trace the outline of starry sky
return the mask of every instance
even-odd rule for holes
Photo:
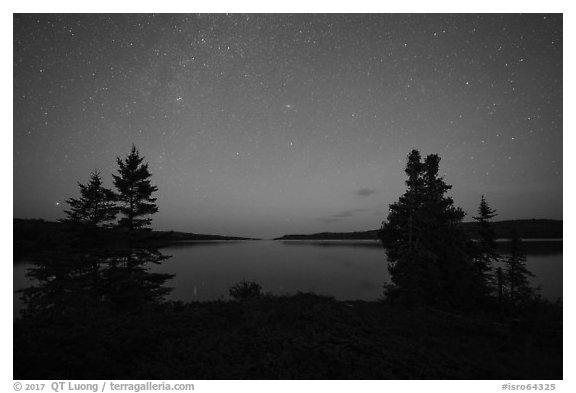
[[[467,213],[466,222],[474,216],[482,194],[499,213],[498,219],[562,218],[562,15],[526,14],[262,14],[50,15],[16,14],[13,19],[13,174],[14,218],[63,219],[66,199],[78,196],[78,181],[85,183],[96,168],[102,173],[106,185],[112,188],[111,174],[116,172],[116,156],[125,157],[134,143],[149,165],[160,211],[153,218],[153,229],[269,238],[285,234],[376,229],[386,217],[388,208],[405,190],[404,168],[409,150],[416,148],[424,155],[438,153],[442,159],[439,170],[453,187],[450,194]]]

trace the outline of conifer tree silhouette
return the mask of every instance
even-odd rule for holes
[[[149,215],[158,212],[158,207],[155,203],[156,199],[151,195],[159,189],[155,186],[151,185],[150,180],[151,174],[148,169],[148,164],[142,164],[144,158],[140,156],[138,151],[133,144],[130,154],[123,160],[117,157],[118,169],[118,175],[113,175],[113,181],[117,191],[117,197],[121,205],[119,209],[123,216],[119,221],[119,226],[127,228],[131,230],[143,229],[150,225],[152,220]]]
[[[491,291],[494,285],[495,279],[493,275],[493,263],[498,261],[501,258],[497,251],[497,245],[495,241],[495,232],[491,220],[497,216],[496,210],[492,209],[485,200],[484,195],[482,195],[480,204],[478,210],[478,215],[472,218],[478,222],[478,240],[475,246],[475,257],[474,259],[475,265],[487,284],[487,291]]]
[[[526,267],[526,257],[523,250],[522,243],[516,231],[514,231],[510,239],[510,255],[505,260],[506,267],[504,274],[510,300],[513,304],[521,302],[528,299],[534,294],[534,289],[529,285],[528,277],[532,277],[533,275]]]
[[[85,185],[78,183],[80,190],[81,198],[71,198],[65,201],[71,207],[63,213],[68,217],[63,221],[81,224],[87,224],[97,226],[115,220],[117,213],[117,209],[115,203],[115,194],[110,190],[106,188],[102,185],[102,180],[98,171],[94,171],[91,175],[89,183]]]
[[[438,155],[428,155],[422,163],[420,152],[413,150],[408,156],[408,161],[405,172],[408,176],[406,192],[390,208],[389,214],[380,231],[380,237],[386,249],[389,265],[388,267],[394,286],[388,287],[388,296],[401,298],[411,303],[432,305],[446,307],[468,307],[478,298],[479,290],[482,286],[481,279],[474,271],[470,250],[470,240],[462,228],[461,222],[465,214],[459,207],[455,207],[452,198],[446,195],[451,188],[438,173],[440,159]]]

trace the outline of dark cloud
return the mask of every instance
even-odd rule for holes
[[[362,208],[359,208],[355,209],[351,209],[343,211],[339,213],[328,216],[318,218],[320,221],[328,223],[332,223],[340,221],[346,218],[348,218],[356,215],[359,213],[365,212],[369,210],[370,209]]]
[[[378,192],[380,190],[368,188],[362,188],[358,190],[355,193],[360,196],[369,196],[373,194]]]

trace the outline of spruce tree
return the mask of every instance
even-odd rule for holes
[[[465,214],[461,208],[454,205],[453,199],[446,194],[453,188],[439,174],[440,157],[436,154],[429,154],[424,161],[424,182],[425,196],[423,208],[424,212],[423,232],[426,238],[426,246],[432,266],[429,270],[433,272],[431,276],[435,282],[429,282],[431,302],[441,306],[458,307],[468,307],[475,304],[479,299],[481,289],[483,285],[482,281],[474,272],[471,256],[471,241],[461,225]]]
[[[387,222],[384,223],[379,236],[393,259],[397,259],[399,255],[415,248],[417,241],[419,218],[424,191],[424,185],[422,175],[423,165],[421,161],[421,154],[416,150],[412,150],[408,156],[408,161],[405,172],[409,178],[406,180],[407,190],[404,195],[400,196],[399,201],[390,205],[390,211]]]
[[[505,281],[507,285],[508,295],[513,304],[529,298],[535,293],[529,282],[528,277],[532,277],[533,275],[526,267],[526,257],[524,253],[522,243],[515,230],[512,234],[510,241],[510,254],[505,261],[506,266],[505,271]]]
[[[420,282],[425,275],[426,265],[423,261],[425,256],[421,255],[424,251],[421,247],[420,231],[422,222],[422,204],[424,196],[423,165],[419,151],[413,149],[409,154],[405,172],[408,178],[406,182],[407,189],[397,202],[390,205],[387,220],[383,225],[379,234],[387,253],[389,263],[388,268],[395,287],[389,287],[387,295],[392,297],[399,294],[406,300],[417,303],[423,295],[422,291],[425,286]]]
[[[81,198],[71,198],[65,201],[70,206],[70,210],[65,211],[67,218],[63,221],[80,224],[86,224],[96,226],[115,220],[117,212],[114,193],[102,185],[102,180],[98,171],[94,171],[91,175],[89,183],[85,185],[78,183],[80,190]]]
[[[131,230],[143,229],[150,225],[152,221],[150,217],[145,217],[158,212],[158,208],[155,203],[156,199],[152,197],[152,193],[158,190],[157,186],[152,186],[149,179],[152,176],[148,169],[148,164],[142,164],[144,158],[140,156],[138,151],[134,145],[130,153],[124,161],[117,157],[118,169],[118,175],[113,175],[113,182],[117,189],[117,196],[121,205],[119,210],[124,215],[119,221],[119,226],[127,228]]]
[[[387,295],[400,296],[412,302],[437,306],[458,307],[470,304],[477,296],[480,281],[474,273],[470,253],[470,242],[461,225],[461,221],[465,214],[446,194],[451,188],[438,173],[440,158],[436,155],[429,155],[422,163],[419,151],[413,150],[409,155],[406,169],[408,190],[390,208],[389,215],[380,232],[387,253],[391,278],[395,286]]]
[[[482,194],[480,204],[478,210],[478,216],[473,217],[477,222],[478,232],[478,239],[475,245],[475,254],[474,263],[479,273],[487,284],[487,292],[491,291],[494,285],[494,278],[492,272],[493,268],[493,264],[499,260],[500,256],[497,251],[497,245],[495,241],[495,232],[491,220],[498,215],[495,210],[490,207]]]

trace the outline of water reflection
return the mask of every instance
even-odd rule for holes
[[[21,296],[21,303],[17,309],[24,316],[46,313],[52,315],[76,315],[89,313],[96,309],[106,309],[120,311],[134,311],[146,306],[162,301],[171,289],[164,286],[165,282],[174,275],[150,271],[150,264],[157,264],[167,258],[157,250],[128,248],[111,250],[68,250],[64,252],[55,252],[44,255],[27,268],[26,276],[33,285],[20,290],[15,294]]]
[[[523,240],[522,247],[527,256],[533,256],[540,255],[544,256],[551,255],[561,255],[563,251],[563,242],[556,240]],[[509,252],[510,242],[508,241],[498,241],[497,244],[500,252],[505,253]]]
[[[65,253],[43,257],[40,263],[14,264],[14,289],[28,288],[23,292],[15,294],[14,310],[17,315],[21,308],[29,311],[48,310],[59,312],[96,307],[109,307],[120,310],[136,309],[163,299],[190,301],[207,301],[227,298],[229,288],[241,280],[256,280],[265,290],[279,295],[307,291],[332,296],[339,300],[376,300],[382,296],[383,283],[390,280],[384,251],[377,241],[203,241],[174,243],[160,251],[138,249],[101,252]],[[548,299],[562,298],[562,242],[538,242],[526,241],[524,245],[527,256],[527,266],[535,274],[531,284],[541,287],[541,294]],[[506,243],[501,245],[501,252],[506,253]],[[20,295],[24,295],[24,303],[19,300]],[[167,261],[163,254],[172,255]]]
[[[380,243],[373,241],[295,241],[216,242],[197,244],[189,243],[170,246],[162,250],[173,256],[168,262],[155,268],[158,272],[175,273],[175,277],[169,283],[175,288],[168,298],[185,301],[203,301],[227,298],[228,288],[244,279],[257,281],[265,290],[278,294],[295,293],[299,291],[313,291],[320,294],[332,296],[339,300],[376,300],[382,296],[383,284],[390,281],[385,253]],[[528,268],[534,272],[533,285],[541,287],[541,295],[552,300],[562,296],[562,242],[538,242],[526,241],[525,246]],[[501,252],[506,253],[507,245],[501,243]]]
[[[240,240],[190,240],[186,241],[179,241],[171,243],[169,247],[171,249],[189,248],[208,247],[229,244],[238,244],[244,242]]]
[[[382,245],[379,241],[369,240],[353,240],[349,241],[337,240],[332,241],[328,240],[309,241],[303,240],[288,240],[286,241],[280,241],[281,244],[285,246],[305,246],[320,247],[357,248],[373,248],[382,249]]]

